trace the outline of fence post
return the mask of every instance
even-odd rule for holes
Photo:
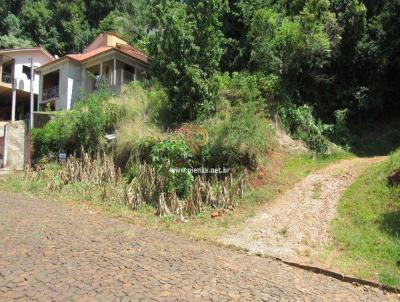
[[[16,79],[12,79],[12,110],[11,114],[12,118],[12,122],[15,122],[16,120],[16,97],[17,81]]]

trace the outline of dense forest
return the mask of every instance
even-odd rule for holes
[[[79,52],[100,32],[113,31],[127,38],[131,43],[149,53],[153,59],[152,69],[167,90],[172,102],[179,102],[179,108],[175,108],[176,121],[191,120],[215,112],[215,97],[220,86],[219,75],[225,72],[255,75],[264,95],[272,102],[297,106],[308,105],[316,116],[328,124],[338,119],[359,119],[385,117],[399,112],[400,54],[400,2],[396,0],[212,0],[205,1],[142,0],[0,0],[0,48],[41,45],[54,54],[61,55],[71,52]]]

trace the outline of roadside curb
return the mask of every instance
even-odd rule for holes
[[[319,267],[310,265],[303,264],[286,260],[281,258],[260,253],[254,253],[244,248],[230,244],[224,244],[220,242],[215,242],[217,246],[228,248],[239,252],[240,251],[250,255],[273,260],[278,261],[289,266],[312,272],[318,274],[324,275],[338,280],[343,282],[350,283],[354,285],[361,285],[368,286],[372,288],[376,288],[384,291],[389,293],[400,294],[400,288],[397,288],[385,285],[372,281],[344,275],[344,274],[333,271]]]
[[[400,294],[400,289],[393,287],[381,284],[373,281],[347,276],[341,273],[318,267],[299,263],[294,262],[286,260],[276,257],[264,255],[259,253],[257,254],[253,254],[261,257],[265,257],[273,259],[283,263],[287,265],[305,270],[337,279],[338,280],[349,283],[367,286],[380,289],[387,292],[398,294]]]

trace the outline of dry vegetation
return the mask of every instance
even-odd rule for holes
[[[215,177],[209,180],[204,177],[197,176],[191,188],[191,193],[188,198],[180,199],[174,191],[167,193],[165,177],[158,174],[154,168],[146,164],[140,165],[138,174],[128,184],[122,174],[120,169],[116,167],[113,158],[104,153],[98,152],[93,156],[82,150],[80,159],[75,155],[69,157],[55,174],[45,174],[41,166],[25,169],[25,179],[36,180],[43,177],[48,181],[47,189],[61,192],[72,185],[83,184],[92,191],[98,192],[102,201],[108,203],[119,203],[125,205],[134,210],[139,210],[145,204],[154,206],[158,216],[175,215],[182,220],[192,217],[200,213],[205,207],[220,208],[228,208],[232,209],[238,205],[238,198],[242,198],[247,184],[247,173],[236,179],[231,175],[220,181]]]

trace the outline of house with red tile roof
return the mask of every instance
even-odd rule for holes
[[[77,100],[81,99],[86,95],[96,90],[102,85],[108,85],[114,89],[119,89],[124,85],[132,81],[142,81],[146,78],[146,74],[149,64],[149,59],[144,53],[129,45],[124,39],[113,33],[107,32],[99,35],[81,54],[69,54],[43,65],[36,69],[40,76],[39,99],[39,109],[50,108],[53,110],[69,110]]]

